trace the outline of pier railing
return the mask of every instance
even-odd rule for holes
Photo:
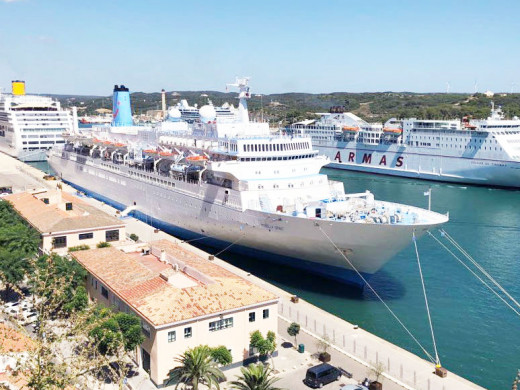
[[[284,298],[279,304],[278,311],[282,319],[300,324],[301,329],[317,340],[321,340],[330,343],[331,348],[344,355],[368,367],[379,365],[384,366],[384,377],[407,389],[426,390],[469,390],[481,389],[480,387],[453,374],[449,373],[447,378],[441,378],[432,374],[435,369],[434,363],[429,362],[358,327],[322,311],[310,305],[295,304]]]

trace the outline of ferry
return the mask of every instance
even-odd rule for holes
[[[10,94],[0,92],[0,150],[22,161],[46,161],[46,152],[55,145],[65,144],[62,133],[70,133],[77,125],[77,115],[75,110],[72,112],[62,109],[59,101],[48,97],[33,95],[25,95],[25,82],[17,80],[12,82],[12,93]]]
[[[426,120],[413,118],[401,120],[393,118],[384,123],[369,123],[349,112],[338,112],[337,106],[329,113],[322,113],[318,121],[309,120],[292,124],[286,131],[290,133],[310,137],[320,153],[328,157],[331,161],[327,166],[333,168],[440,181],[502,187],[520,187],[520,120],[517,116],[506,120],[501,109],[492,103],[491,114],[486,120],[473,120],[467,116],[460,120]]]
[[[123,210],[123,214],[133,212],[169,232],[186,239],[197,239],[205,244],[241,253],[246,252],[264,261],[279,262],[344,282],[360,285],[400,251],[429,230],[447,222],[449,216],[416,207],[378,200],[369,192],[346,194],[342,183],[330,180],[319,171],[330,160],[314,149],[310,136],[271,135],[268,123],[248,121],[247,100],[249,96],[248,78],[238,78],[231,86],[239,88],[239,105],[234,119],[218,120],[214,106],[207,105],[199,108],[200,122],[188,124],[183,121],[166,121],[166,127],[142,127],[132,125],[128,89],[117,85],[114,91],[114,121],[111,126],[94,127],[88,136],[71,134],[65,145],[53,148],[49,154],[49,163],[62,180],[85,192],[111,203]]]

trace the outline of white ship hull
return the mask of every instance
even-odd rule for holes
[[[372,275],[396,254],[410,244],[413,230],[418,238],[432,227],[446,222],[447,218],[432,218],[434,222],[419,225],[361,224],[302,218],[251,210],[242,211],[235,207],[231,207],[218,200],[222,198],[218,188],[212,185],[181,182],[173,189],[135,179],[91,165],[85,165],[63,158],[57,153],[50,153],[49,164],[63,180],[96,196],[124,208],[135,204],[139,212],[150,217],[157,223],[162,223],[166,229],[186,237],[195,236],[207,236],[205,244],[227,245],[235,243],[230,249],[244,248],[267,255],[260,258],[269,261],[281,261],[291,266],[301,268],[339,280],[358,284],[362,283],[349,264],[329,240],[327,236],[345,253],[354,267],[366,276]],[[204,194],[200,198],[195,194]]]
[[[353,142],[351,143],[338,143],[330,146],[317,143],[316,147],[320,153],[329,157],[331,162],[327,167],[388,175],[447,182],[465,183],[479,185],[507,187],[520,187],[520,161],[507,161],[489,158],[477,158],[469,154],[460,156],[450,156],[439,151],[427,152],[423,149],[400,145],[380,145],[372,146]]]

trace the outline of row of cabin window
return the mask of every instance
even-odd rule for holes
[[[243,144],[243,152],[251,152],[280,151],[295,150],[306,149],[310,148],[309,142],[296,142],[298,143],[278,144]]]
[[[239,161],[271,161],[290,160],[307,158],[311,158],[315,155],[311,154],[307,154],[309,155],[288,156],[280,157],[260,157],[254,158],[256,157],[248,158],[250,157],[244,158],[239,158]]]

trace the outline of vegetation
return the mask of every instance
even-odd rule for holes
[[[110,247],[111,245],[110,243],[106,242],[101,242],[96,245],[98,249],[99,248],[103,248]]]
[[[130,234],[129,238],[134,241],[137,242],[139,239],[138,235],[134,234],[136,233],[131,233],[133,234]]]
[[[316,112],[327,112],[331,106],[341,106],[368,121],[385,121],[392,117],[402,118],[407,117],[414,117],[426,119],[451,119],[469,115],[475,118],[486,118],[489,114],[491,100],[502,107],[507,117],[520,116],[520,94],[498,94],[490,98],[480,93],[473,94],[463,93],[433,93],[387,92],[363,93],[333,92],[320,94],[294,93],[273,94],[260,96],[254,93],[248,104],[252,118],[259,120],[263,117],[273,126],[284,125],[304,119],[313,119]],[[236,92],[225,93],[213,91],[184,91],[175,93],[167,92],[167,105],[171,106],[185,98],[191,104],[205,105],[209,98],[216,106],[227,102],[235,104]],[[81,99],[69,96],[61,99],[63,105],[68,107],[74,105],[80,108],[80,114],[94,114],[97,108],[111,109],[111,97],[81,97]],[[149,110],[157,110],[161,105],[161,93],[131,93],[134,114],[142,114]]]
[[[258,353],[261,359],[267,358],[272,355],[276,348],[276,334],[272,331],[268,331],[265,338],[258,329],[250,334],[250,344]]]
[[[0,279],[3,283],[5,288],[4,293],[5,300],[7,300],[12,289],[17,287],[31,271],[31,264],[28,260],[36,255],[40,239],[39,234],[24,221],[16,212],[10,203],[4,201],[0,201]]]
[[[214,361],[223,366],[224,366],[228,365],[232,363],[232,357],[231,353],[228,349],[227,347],[223,346],[217,346],[219,347],[211,348],[210,354]]]
[[[91,248],[87,245],[84,244],[82,245],[71,247],[69,247],[68,251],[71,252],[73,252],[85,250],[89,250]]]
[[[193,390],[198,390],[200,384],[206,386],[210,389],[215,388],[220,389],[219,381],[225,379],[225,377],[218,367],[211,354],[211,350],[206,344],[189,349],[183,354],[174,360],[180,364],[170,371],[168,384],[176,383],[176,389],[181,384],[190,385]]]
[[[262,364],[251,364],[245,368],[241,368],[242,375],[238,376],[236,381],[231,381],[231,386],[233,389],[246,390],[282,390],[275,387],[274,383],[280,379],[274,377],[272,369]]]
[[[384,364],[380,361],[374,364],[372,363],[370,367],[368,372],[368,376],[373,376],[375,381],[378,382],[381,378],[382,380],[382,375],[384,372],[386,368]]]
[[[326,334],[324,334],[321,338],[317,338],[316,341],[315,345],[317,350],[318,350],[318,353],[326,353],[330,347],[330,339],[328,335]]]
[[[297,345],[297,335],[299,334],[300,330],[300,325],[297,323],[294,322],[290,324],[290,325],[287,329],[288,334],[293,337],[294,337],[295,341],[295,348]]]

